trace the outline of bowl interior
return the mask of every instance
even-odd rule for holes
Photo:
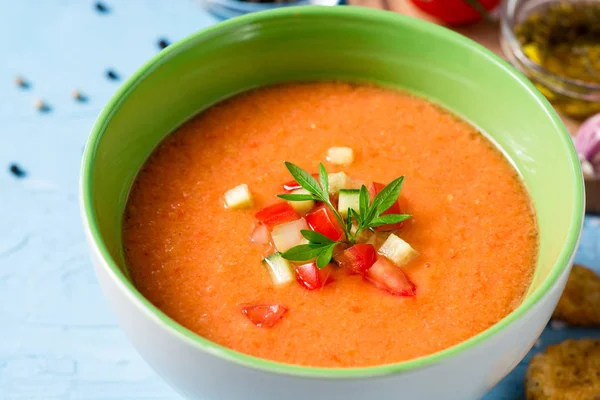
[[[522,176],[533,200],[540,228],[540,251],[535,277],[527,297],[519,309],[482,335],[489,334],[515,318],[540,297],[566,266],[576,246],[583,216],[583,185],[578,162],[569,137],[562,123],[546,100],[516,71],[490,52],[469,40],[441,27],[391,13],[347,7],[300,7],[250,15],[212,27],[164,50],[127,81],[107,106],[96,125],[85,153],[82,178],[83,208],[92,236],[108,264],[123,282],[127,279],[121,241],[121,219],[130,187],[139,169],[161,139],[199,111],[225,98],[255,87],[289,81],[338,79],[358,81],[365,80],[402,88],[431,99],[476,125],[498,144]],[[157,312],[132,286],[125,282],[145,306]]]

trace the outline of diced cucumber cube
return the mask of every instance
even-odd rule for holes
[[[328,149],[327,156],[327,161],[333,164],[338,165],[349,165],[353,162],[354,158],[353,152],[352,148],[346,147],[332,147]]]
[[[352,184],[351,179],[343,172],[334,173],[328,174],[329,188],[329,194],[337,194],[342,189],[350,188]]]
[[[241,184],[227,191],[224,196],[225,202],[227,208],[237,209],[251,207],[253,204],[252,196],[247,185],[248,184]]]
[[[269,273],[272,280],[275,286],[283,285],[293,281],[294,279],[294,272],[291,265],[287,260],[282,257],[281,253],[277,252],[270,255],[263,260],[263,264]]]
[[[357,189],[342,189],[339,192],[338,207],[338,211],[343,217],[347,217],[348,212],[349,207],[359,213],[359,195],[360,191]]]
[[[418,252],[412,248],[409,244],[394,234],[390,234],[387,239],[379,249],[379,252],[386,257],[396,265],[400,267],[406,265],[418,255]]]
[[[307,222],[304,218],[300,218],[300,219],[275,226],[271,233],[274,245],[279,252],[284,252],[293,247],[301,243],[304,239],[300,231],[309,229]]]

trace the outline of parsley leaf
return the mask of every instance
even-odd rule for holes
[[[298,184],[322,201],[328,200],[328,192],[325,196],[323,190],[320,186],[318,182],[308,173],[299,167],[291,163],[286,161],[285,164],[288,170]]]
[[[319,255],[316,260],[317,267],[320,269],[324,268],[331,261],[335,244],[331,245],[330,245],[323,250]]]
[[[297,201],[316,200],[321,200],[315,196],[311,194],[279,194],[278,197],[289,201]]]
[[[383,188],[375,197],[371,205],[372,208],[375,209],[375,216],[379,216],[383,212],[384,212],[388,209],[397,201],[401,191],[403,180],[404,182],[404,176],[401,176],[390,183]]]
[[[411,217],[407,214],[391,214],[381,215],[397,202],[403,185],[404,175],[397,178],[384,187],[371,201],[369,193],[365,185],[361,185],[359,192],[359,210],[348,209],[348,214],[345,220],[331,202],[329,194],[329,183],[327,171],[322,163],[319,164],[319,176],[318,181],[310,174],[292,163],[286,161],[285,166],[299,185],[306,190],[309,194],[281,194],[277,197],[290,201],[298,201],[315,200],[324,203],[336,217],[345,233],[345,242],[351,245],[355,243],[357,237],[365,230],[372,230],[380,226],[397,224]],[[317,232],[302,230],[302,234],[310,243],[296,246],[283,253],[284,258],[294,261],[303,261],[316,258],[319,269],[323,267],[331,260],[334,248],[338,243]],[[354,225],[357,229],[352,233]]]
[[[338,242],[336,242],[332,240],[320,233],[315,231],[309,230],[302,230],[300,231],[302,235],[302,236],[310,242],[316,244],[334,244]]]
[[[298,245],[289,249],[281,255],[284,258],[293,261],[303,261],[312,259],[318,257],[324,249],[326,247],[331,245],[311,244],[301,244],[303,245]]]
[[[322,189],[327,196],[329,195],[329,186],[328,175],[324,166],[321,162],[319,165],[319,178]]]
[[[387,215],[381,215],[375,218],[370,222],[369,227],[374,227],[391,224],[395,224],[406,220],[412,216],[405,214],[389,214]]]

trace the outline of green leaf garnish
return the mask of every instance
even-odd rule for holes
[[[315,197],[315,199],[324,203],[331,209],[342,226],[344,226],[345,222],[339,213],[330,201],[328,188],[329,184],[328,180],[328,176],[324,166],[320,163],[320,168],[319,179],[321,183],[319,184],[312,175],[302,169],[294,164],[286,161],[285,166],[299,185]]]
[[[325,194],[329,195],[329,186],[328,175],[324,166],[321,162],[319,165],[319,178],[321,187]]]
[[[324,268],[331,261],[333,254],[334,246],[336,245],[329,245],[328,247],[324,248],[324,249],[319,255],[316,260],[317,267],[320,269]]]
[[[382,189],[375,197],[371,205],[372,208],[375,209],[375,215],[377,216],[388,209],[397,201],[401,191],[404,175],[391,182]]]
[[[285,164],[288,170],[295,180],[305,189],[309,192],[317,197],[322,201],[324,201],[323,191],[316,180],[307,172],[303,170],[299,167],[291,163],[286,161]]]
[[[347,213],[346,225],[345,228],[346,232],[350,232],[352,228],[352,215],[353,209],[349,207]]]
[[[316,200],[320,200],[320,199],[313,195],[309,194],[280,194],[276,196],[278,197],[289,201],[297,201]]]
[[[300,230],[301,233],[305,239],[314,244],[335,244],[336,242],[332,240],[318,232],[310,230]]]
[[[290,201],[299,201],[314,200],[322,202],[328,206],[336,217],[344,230],[345,240],[338,242],[332,240],[318,232],[309,230],[302,230],[301,233],[309,242],[291,248],[282,254],[284,258],[293,261],[304,261],[316,259],[317,268],[323,268],[331,261],[335,246],[341,243],[353,245],[361,232],[365,230],[371,230],[379,226],[399,223],[411,217],[407,214],[381,214],[386,211],[398,200],[402,187],[404,176],[399,177],[388,184],[370,201],[369,193],[365,185],[361,186],[359,193],[359,210],[349,209],[345,220],[330,201],[328,174],[322,162],[319,166],[319,181],[298,166],[286,161],[285,164],[290,173],[299,185],[310,194],[281,194],[277,197]],[[355,223],[357,227],[353,234],[352,230]]]
[[[282,254],[283,258],[293,261],[303,261],[312,259],[318,257],[320,253],[324,250],[324,248],[331,245],[307,244],[302,244],[291,248]]]
[[[375,227],[390,224],[395,224],[406,220],[412,216],[405,214],[389,214],[387,215],[382,215],[377,217],[370,222],[369,227]]]

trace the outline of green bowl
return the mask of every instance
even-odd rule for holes
[[[583,182],[578,160],[566,129],[552,107],[527,79],[490,51],[464,37],[442,27],[393,13],[350,7],[298,7],[252,14],[215,25],[168,47],[141,68],[116,93],[98,119],[85,150],[81,178],[81,202],[83,218],[100,283],[125,332],[148,363],[178,391],[192,398],[212,399],[247,398],[248,392],[264,398],[302,398],[308,386],[312,397],[358,399],[402,393],[414,399],[476,399],[508,373],[528,351],[547,322],[565,284],[581,230],[583,215]],[[392,365],[346,369],[301,367],[264,360],[232,351],[198,336],[170,319],[140,294],[128,279],[121,240],[122,217],[130,187],[142,165],[161,140],[193,115],[219,101],[252,88],[284,82],[334,79],[372,82],[403,88],[440,104],[479,127],[499,146],[521,175],[532,198],[537,215],[540,234],[539,258],[532,286],[521,306],[494,326],[464,342],[432,355]]]

